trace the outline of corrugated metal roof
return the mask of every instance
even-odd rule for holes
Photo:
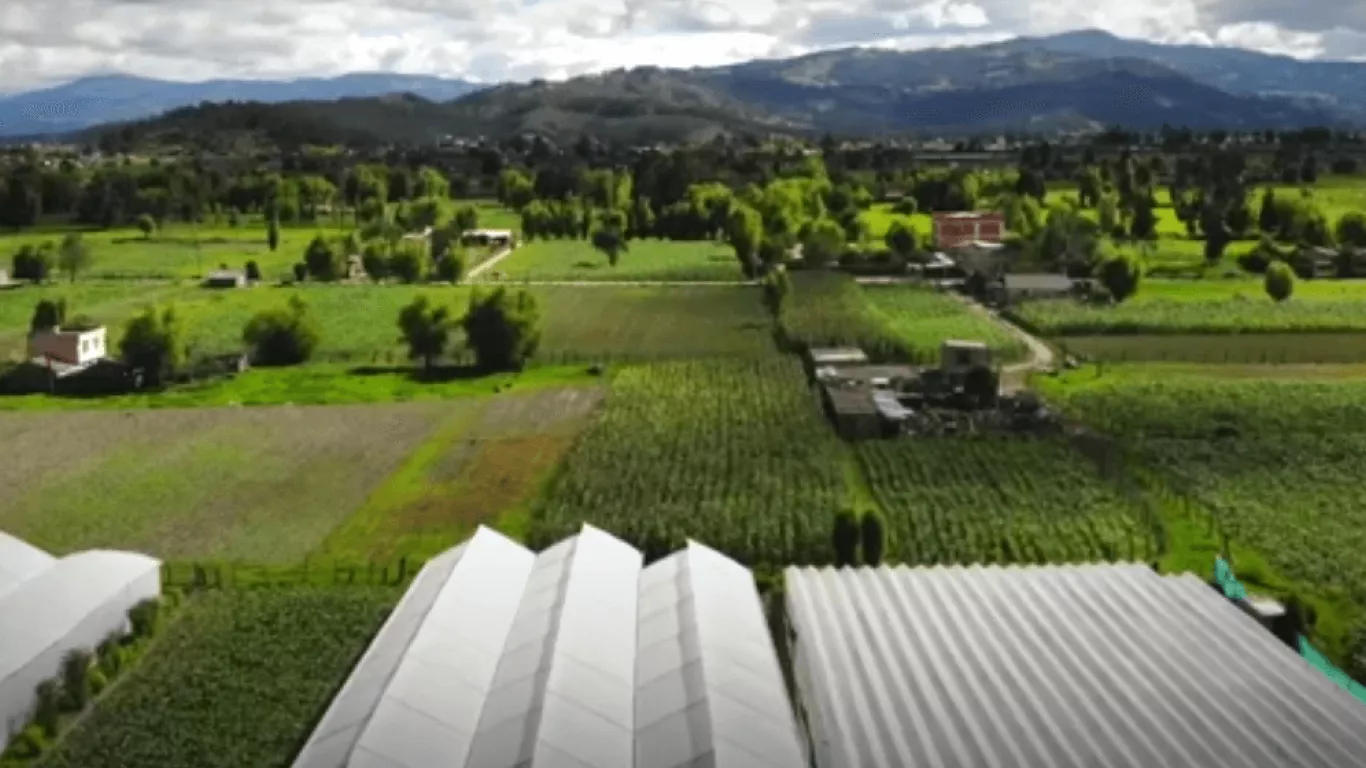
[[[699,545],[642,570],[642,553],[606,533],[586,525],[579,534],[537,554],[483,527],[471,540],[433,560],[422,571],[341,690],[295,762],[297,768],[331,768],[367,766],[482,768],[677,768],[684,765],[796,767],[800,741],[782,679],[752,577],[744,567]],[[752,723],[734,723],[742,711]]]
[[[0,595],[4,594],[22,582],[49,568],[56,562],[56,558],[24,541],[0,531]]]
[[[1203,768],[1210,766],[1349,768],[1366,765],[1366,709],[1195,576],[1162,577],[1143,565],[1123,566],[825,569],[787,569],[786,587],[801,696],[822,768],[889,768],[1007,766],[1011,768],[1126,767]]]

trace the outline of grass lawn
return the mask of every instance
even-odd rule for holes
[[[1081,336],[1115,334],[1168,334],[1321,333],[1366,331],[1366,280],[1337,280],[1297,281],[1293,297],[1280,305],[1267,298],[1261,280],[1252,278],[1225,280],[1144,280],[1137,295],[1117,306],[1092,305],[1072,300],[1047,300],[1025,303],[1016,313],[1046,336]]]
[[[46,768],[98,768],[194,766],[198,768],[241,768],[245,766],[287,766],[399,597],[395,590],[350,588],[329,590],[281,589],[208,592],[194,596],[166,628],[137,668],[110,688],[89,716],[65,736],[59,747],[40,762]]]
[[[402,464],[406,457],[456,411],[471,407],[470,400],[366,407],[307,407],[187,409],[0,414],[0,439],[11,459],[0,467],[0,528],[55,553],[103,546],[142,551],[167,559],[239,559],[265,563],[293,563],[311,552]]]
[[[743,279],[734,251],[727,245],[706,241],[647,240],[631,240],[628,251],[621,253],[617,267],[611,266],[606,256],[584,240],[539,240],[524,244],[492,270],[506,275],[506,280],[557,281],[739,281]],[[485,272],[483,280],[493,279],[493,272]]]

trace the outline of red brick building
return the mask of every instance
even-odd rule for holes
[[[1005,236],[1005,228],[1003,214],[996,212],[935,212],[933,216],[936,247],[942,250],[958,247],[975,242],[1000,243]]]

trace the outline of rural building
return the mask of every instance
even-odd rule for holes
[[[887,364],[883,365],[862,364],[858,365],[824,366],[815,370],[815,379],[824,382],[842,382],[872,387],[891,387],[896,381],[914,379],[919,376],[919,370],[912,366],[903,364]]]
[[[873,397],[873,389],[860,386],[851,386],[837,382],[821,384],[823,400],[829,417],[838,435],[847,440],[876,439],[884,434],[884,423]]]
[[[10,281],[8,272],[4,269],[0,269],[0,288],[7,288],[16,285]]]
[[[207,275],[204,285],[209,288],[236,288],[245,287],[248,281],[244,272],[231,270],[216,270]]]
[[[835,348],[831,347],[812,347],[807,350],[806,356],[808,364],[813,368],[817,368],[833,366],[862,365],[869,363],[869,359],[862,349],[854,347]]]
[[[361,280],[365,279],[367,275],[364,268],[364,260],[362,255],[358,254],[351,254],[346,257],[344,280]]]
[[[1014,304],[1024,300],[1050,298],[1064,298],[1073,294],[1079,288],[1076,281],[1064,274],[1044,274],[1008,274],[1004,276],[998,289],[996,298],[1005,304]]]
[[[1332,248],[1317,246],[1305,246],[1300,248],[1296,265],[1299,278],[1323,278],[1336,276],[1338,271],[1338,264],[1341,259],[1340,252]]]
[[[807,763],[758,591],[747,568],[697,543],[643,568],[643,553],[587,524],[580,533],[538,554],[482,526],[470,540],[432,560],[420,573],[358,663],[296,759],[295,768],[354,766],[591,766],[595,768],[686,766],[793,768]]]
[[[940,371],[951,377],[961,376],[975,368],[991,366],[991,353],[989,347],[983,342],[955,340],[947,340],[941,343],[940,358]]]
[[[974,240],[947,247],[945,256],[965,275],[977,273],[989,279],[996,279],[1010,267],[1010,250],[1000,243]]]
[[[1031,768],[1102,766],[1359,768],[1366,765],[1366,707],[1194,575],[1162,576],[1142,564],[1072,566],[889,568],[788,568],[785,573],[788,642],[799,719],[806,724],[816,768],[964,768],[991,765]]]
[[[0,612],[4,625],[0,640],[0,751],[32,719],[37,685],[59,675],[62,658],[73,649],[93,650],[110,634],[128,632],[127,611],[141,601],[161,595],[160,562],[140,554],[110,551],[86,551],[56,559],[6,534],[0,533]]]
[[[467,245],[510,247],[515,244],[515,237],[513,232],[509,230],[476,229],[464,232],[461,237],[462,244]]]
[[[1005,225],[1003,213],[997,212],[935,212],[933,216],[933,230],[936,246],[942,250],[952,249],[966,244],[981,242],[997,244],[1001,243],[1005,236]]]
[[[33,358],[43,358],[73,366],[83,366],[105,357],[106,353],[106,329],[102,326],[87,329],[67,328],[56,328],[37,330],[30,334],[28,340],[28,357]]]

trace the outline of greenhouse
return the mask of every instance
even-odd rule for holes
[[[785,579],[797,708],[811,736],[817,768],[886,768],[1009,765],[1018,768],[1065,768],[1100,765],[1193,768],[1216,765],[1276,768],[1349,768],[1366,765],[1366,708],[1216,591],[1193,575],[1161,576],[1145,565],[1087,565],[1083,566],[835,569],[788,568]]]
[[[56,558],[30,544],[0,531],[0,598],[24,581],[48,568],[56,562]]]
[[[57,675],[64,655],[75,648],[92,650],[110,634],[128,630],[127,611],[140,601],[161,595],[160,562],[144,555],[109,551],[84,551],[54,560],[12,537],[0,538],[0,557],[6,566],[4,579],[20,576],[0,597],[0,616],[4,617],[5,632],[0,633],[0,715],[5,725],[0,747],[28,723],[38,684]],[[18,560],[7,559],[18,552]]]
[[[579,534],[537,554],[488,529],[427,564],[357,665],[294,763],[297,768],[356,766],[590,766],[597,768],[694,765],[790,767],[804,762],[798,734],[754,582],[746,568],[698,544],[645,568],[640,551],[586,524]]]

